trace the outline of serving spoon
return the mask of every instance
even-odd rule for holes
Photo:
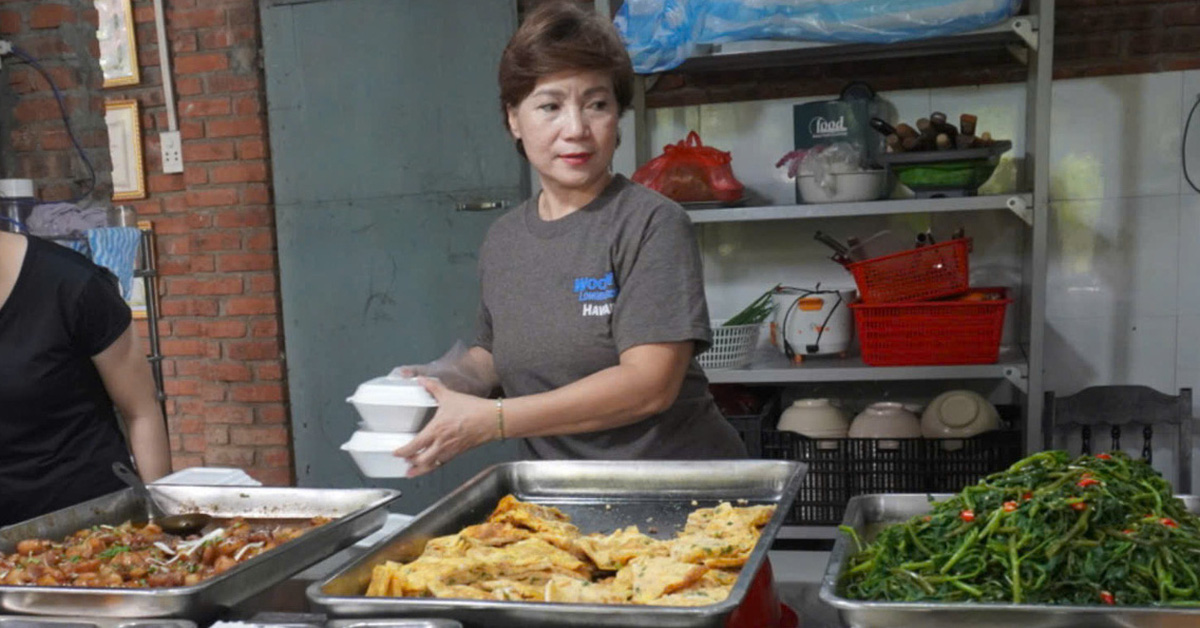
[[[186,513],[171,515],[167,515],[156,502],[153,498],[149,490],[137,474],[124,464],[120,462],[114,462],[112,468],[116,476],[132,488],[146,505],[150,519],[165,532],[182,537],[197,533],[211,522],[211,517],[203,513]]]

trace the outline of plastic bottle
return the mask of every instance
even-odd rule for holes
[[[26,223],[36,203],[33,181],[28,179],[0,179],[0,229],[21,233],[29,232]]]

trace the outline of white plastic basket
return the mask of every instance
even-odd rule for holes
[[[744,366],[750,362],[754,350],[757,345],[759,331],[761,327],[760,323],[745,325],[723,326],[715,320],[712,327],[713,335],[712,345],[708,350],[699,356],[699,363],[702,368],[709,369],[725,369],[738,368]]]

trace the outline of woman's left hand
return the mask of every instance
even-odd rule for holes
[[[420,378],[420,382],[438,402],[439,406],[434,418],[426,425],[413,441],[395,451],[394,455],[407,459],[411,466],[407,477],[415,477],[430,472],[463,452],[490,441],[495,433],[490,400],[453,391],[434,379]]]

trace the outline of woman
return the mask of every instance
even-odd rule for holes
[[[549,459],[701,459],[746,457],[745,445],[716,408],[695,358],[711,341],[699,253],[688,217],[679,205],[610,171],[618,139],[618,120],[630,103],[633,77],[630,60],[611,22],[571,2],[543,4],[528,16],[503,53],[499,74],[502,111],[517,148],[539,175],[542,193],[496,220],[480,251],[481,304],[476,342],[454,366],[479,384],[474,391],[451,390],[438,381],[423,380],[440,405],[437,414],[413,442],[395,452],[412,463],[411,476],[424,474],[464,451],[494,439],[521,438],[526,457]],[[499,386],[510,397],[491,400],[474,396]]]
[[[155,480],[170,471],[167,437],[146,356],[139,350],[128,307],[121,297],[111,274],[75,252],[57,244],[0,230],[0,526],[18,522],[124,488],[112,471],[112,462],[130,463],[130,454],[113,410],[114,403],[124,417],[138,472],[145,481]]]

